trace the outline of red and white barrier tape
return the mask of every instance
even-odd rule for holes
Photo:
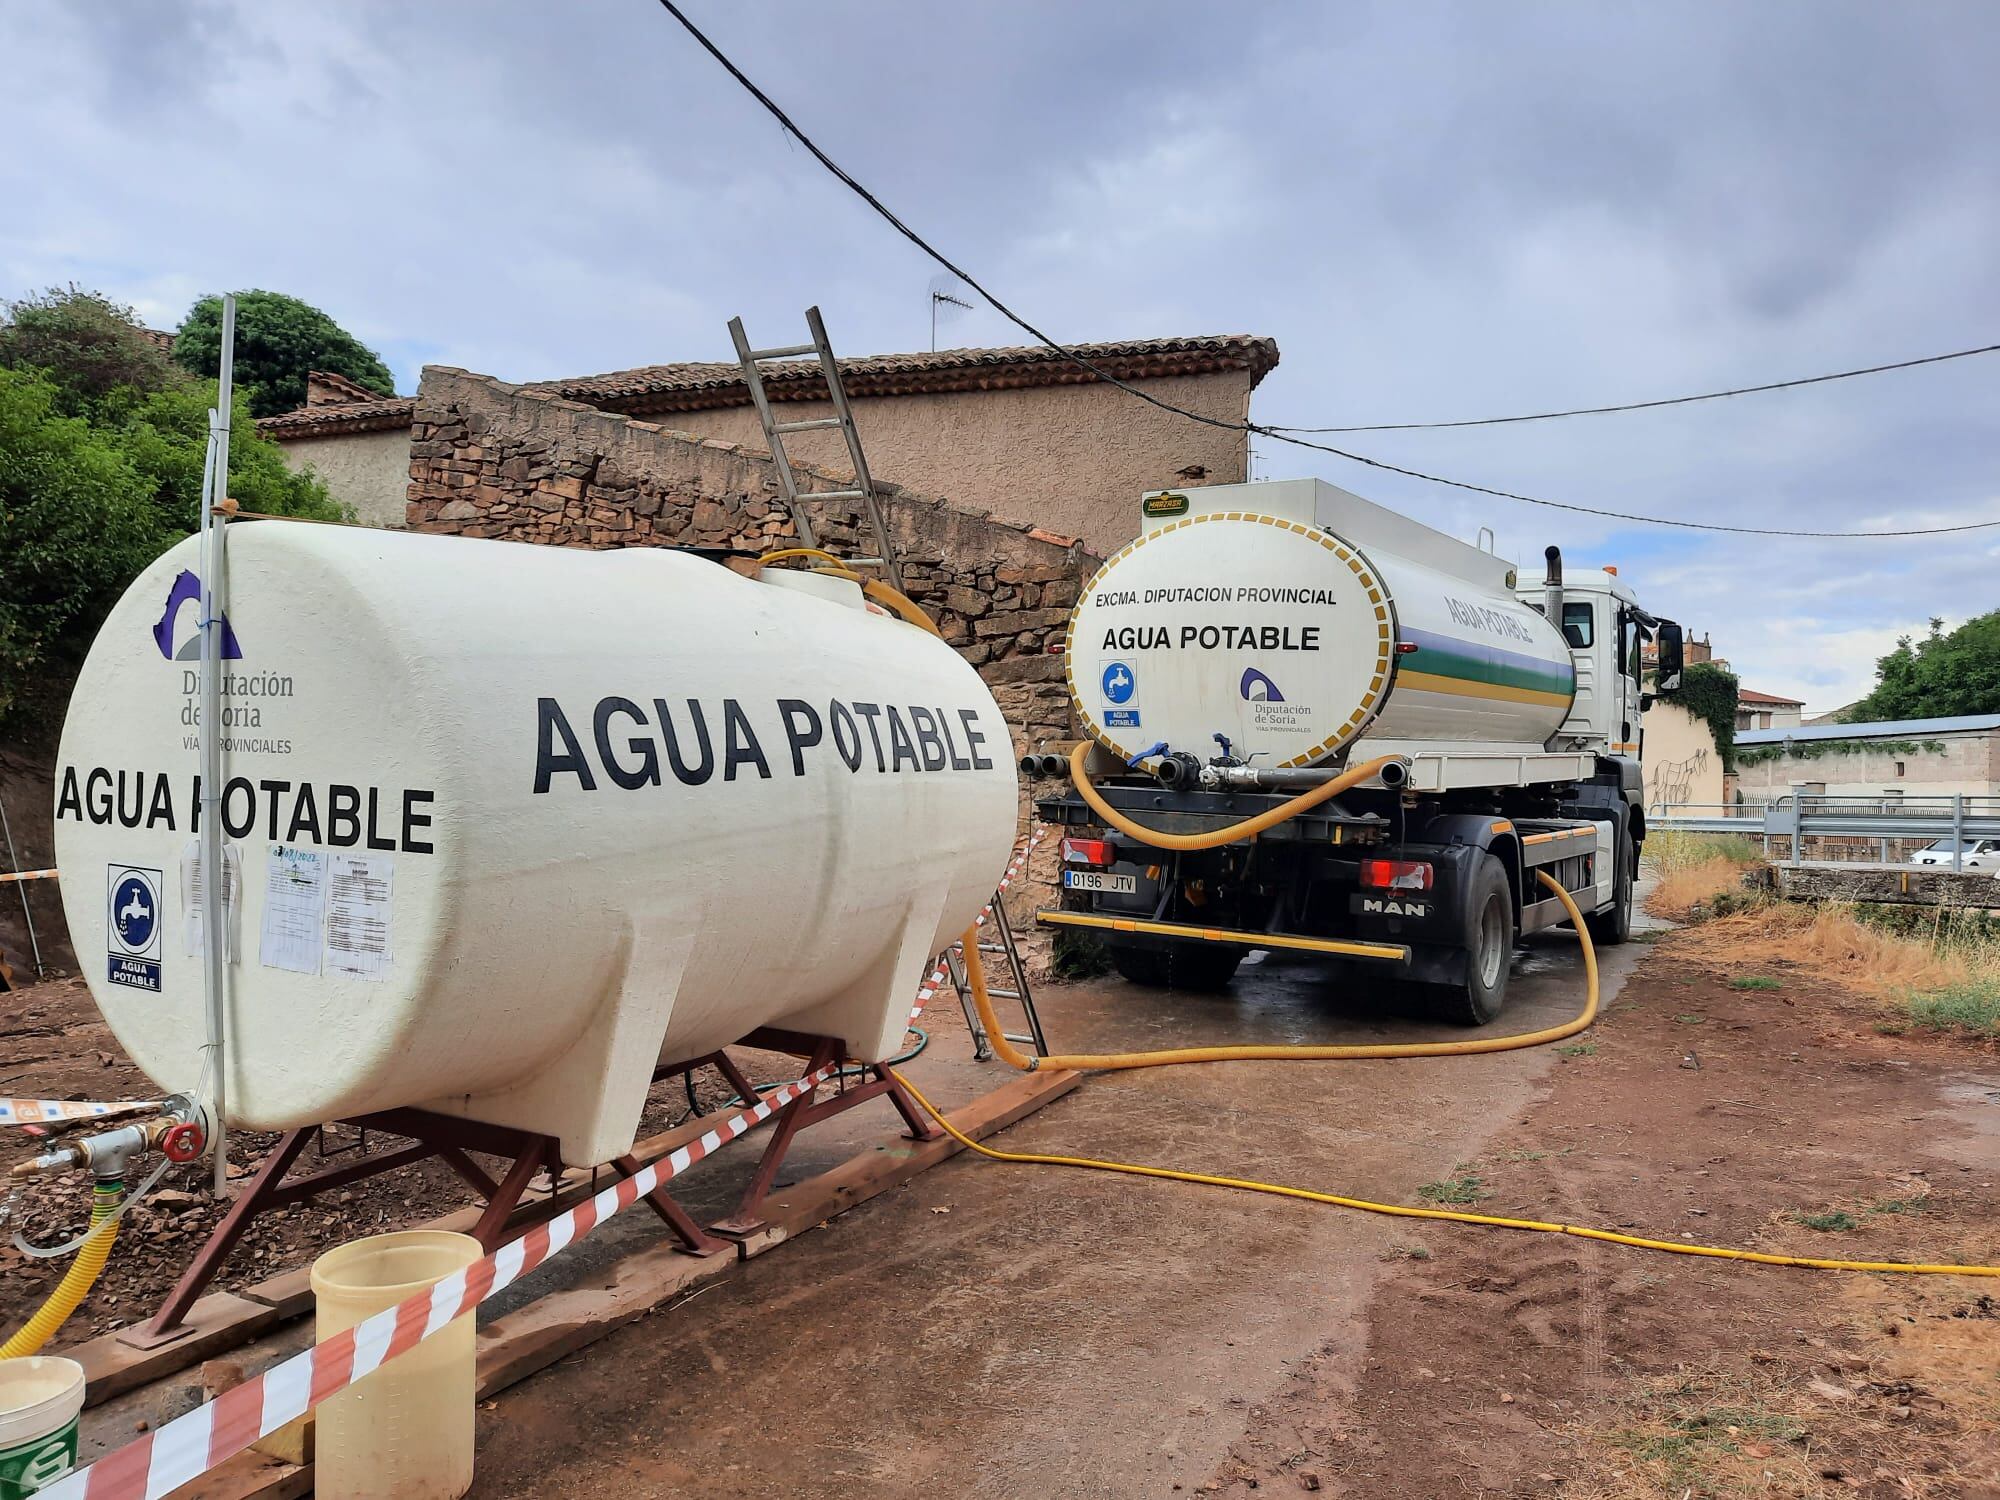
[[[913,1026],[948,978],[949,972],[945,956],[941,954],[938,961],[919,989],[909,1019]],[[1048,831],[1037,824],[1026,841],[1010,862],[996,886],[996,899],[1023,870],[1032,851]],[[990,901],[981,910],[973,922],[975,927],[983,927],[990,917],[993,905]]]
[[[0,1098],[0,1126],[37,1124],[68,1120],[95,1118],[137,1110],[158,1108],[160,1101],[135,1100],[107,1102],[97,1101]]]
[[[772,1092],[699,1138],[487,1255],[466,1270],[330,1338],[37,1493],[45,1500],[157,1500],[244,1450],[472,1310],[695,1163],[814,1090],[836,1071],[830,1065]]]
[[[9,873],[0,873],[0,884],[59,878],[59,872],[55,869]]]

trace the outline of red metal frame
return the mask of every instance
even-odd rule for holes
[[[838,1092],[831,1098],[802,1097],[780,1111],[772,1137],[734,1213],[709,1226],[720,1233],[735,1236],[750,1234],[765,1223],[761,1210],[793,1141],[802,1130],[874,1098],[887,1095],[915,1140],[931,1140],[943,1135],[942,1129],[920,1110],[901,1083],[881,1063],[866,1066],[864,1082],[841,1081]],[[845,1051],[843,1045],[833,1039],[774,1028],[761,1028],[744,1038],[742,1045],[790,1054],[804,1060],[801,1074],[835,1063]]]
[[[435,1157],[444,1162],[487,1201],[471,1234],[490,1252],[503,1242],[511,1218],[536,1175],[546,1168],[554,1185],[564,1172],[554,1137],[405,1107],[334,1123],[404,1137],[408,1143],[297,1177],[287,1177],[320,1126],[285,1131],[150,1320],[116,1335],[121,1342],[145,1349],[168,1343],[194,1332],[184,1320],[257,1215]],[[710,1227],[728,1234],[743,1234],[763,1223],[759,1213],[793,1140],[802,1129],[886,1093],[915,1139],[932,1139],[941,1133],[883,1066],[871,1065],[865,1082],[842,1081],[838,1094],[821,1101],[808,1094],[778,1112],[774,1134],[734,1215]],[[742,1045],[790,1054],[806,1060],[802,1073],[833,1064],[844,1055],[844,1045],[832,1038],[762,1028],[743,1039]],[[707,1231],[661,1187],[646,1200],[687,1252],[706,1257],[730,1248],[732,1242]],[[733,1059],[720,1051],[659,1067],[654,1082],[713,1065],[745,1101],[756,1099],[757,1089]],[[511,1166],[497,1183],[467,1152],[509,1158]],[[629,1152],[610,1164],[625,1175],[639,1170],[643,1163]]]

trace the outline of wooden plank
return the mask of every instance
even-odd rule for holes
[[[690,1256],[668,1242],[620,1258],[604,1271],[592,1274],[589,1285],[553,1291],[479,1329],[477,1349],[478,1393],[483,1400],[688,1291],[733,1273],[739,1256],[726,1252],[707,1257]]]
[[[216,1353],[248,1343],[281,1320],[275,1308],[223,1291],[198,1299],[185,1321],[194,1332],[171,1344],[143,1350],[118,1342],[115,1334],[102,1335],[61,1353],[82,1363],[86,1374],[86,1404],[94,1406],[109,1398],[199,1362]]]
[[[955,1140],[948,1137],[928,1143],[899,1138],[887,1147],[853,1158],[823,1174],[772,1194],[765,1203],[766,1224],[739,1239],[746,1259],[762,1254],[793,1236],[905,1182],[965,1149]],[[948,1115],[954,1127],[973,1140],[985,1139],[1079,1086],[1083,1075],[1072,1070],[1049,1070],[1025,1074]]]
[[[239,1454],[205,1474],[170,1492],[170,1500],[297,1500],[311,1493],[313,1486],[313,1466],[289,1463],[251,1449]]]
[[[481,1329],[478,1347],[480,1397],[488,1397],[603,1337],[677,1296],[733,1273],[737,1256],[695,1258],[662,1243],[620,1259],[609,1268],[610,1285],[599,1272],[590,1286],[552,1292]],[[949,1137],[929,1143],[898,1139],[884,1148],[868,1151],[768,1199],[766,1226],[739,1241],[743,1259],[759,1254],[902,1183],[964,1149]],[[1024,1075],[949,1115],[954,1126],[975,1140],[991,1135],[1076,1088],[1083,1075],[1060,1070]]]
[[[650,1245],[591,1273],[589,1285],[553,1291],[480,1329],[477,1344],[477,1397],[484,1400],[673,1300],[736,1273],[740,1263],[900,1184],[965,1149],[949,1137],[933,1142],[896,1141],[886,1148],[869,1151],[769,1198],[770,1222],[742,1243],[739,1255],[689,1256],[667,1242]],[[293,1500],[310,1492],[313,1466],[284,1463],[253,1450],[240,1455],[171,1495],[170,1500]],[[990,1136],[1079,1086],[1081,1073],[1055,1070],[1023,1075],[948,1115],[953,1125],[973,1140]]]

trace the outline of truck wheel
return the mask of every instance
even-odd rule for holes
[[[1234,945],[1200,942],[1168,942],[1160,944],[1138,944],[1106,941],[1112,964],[1126,980],[1145,987],[1208,992],[1221,990],[1230,982],[1246,950]]]
[[[1486,1025],[1499,1017],[1504,1002],[1516,932],[1516,920],[1512,891],[1503,866],[1491,853],[1480,853],[1471,873],[1463,947],[1467,963],[1463,980],[1427,987],[1434,1011],[1445,1020],[1469,1026]]]
[[[1612,903],[1607,909],[1586,915],[1585,922],[1593,942],[1601,946],[1614,946],[1625,943],[1631,935],[1634,889],[1633,858],[1629,842],[1621,839],[1614,844],[1613,855],[1616,862]]]

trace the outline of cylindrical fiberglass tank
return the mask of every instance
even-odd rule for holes
[[[1065,659],[1075,708],[1101,744],[1128,760],[1165,749],[1214,758],[1226,739],[1231,755],[1264,767],[1305,767],[1337,757],[1355,740],[1539,747],[1566,717],[1576,684],[1570,652],[1556,629],[1504,589],[1369,544],[1366,549],[1325,525],[1255,511],[1214,509],[1158,525],[1112,556],[1086,589],[1071,617]]]
[[[227,538],[223,818],[229,877],[226,1114],[235,1125],[272,1130],[411,1104],[556,1135],[570,1163],[602,1162],[630,1145],[655,1063],[703,1055],[764,1024],[837,1037],[864,1061],[897,1051],[925,962],[973,918],[1007,859],[1016,820],[1016,783],[1007,725],[975,671],[935,636],[866,605],[852,582],[773,570],[754,580],[665,548],[599,551],[258,521],[231,526]],[[61,743],[55,833],[69,928],[95,998],[120,1041],[163,1090],[195,1086],[205,1032],[197,849],[200,749],[197,543],[191,538],[148,567],[109,615],[79,676]]]

